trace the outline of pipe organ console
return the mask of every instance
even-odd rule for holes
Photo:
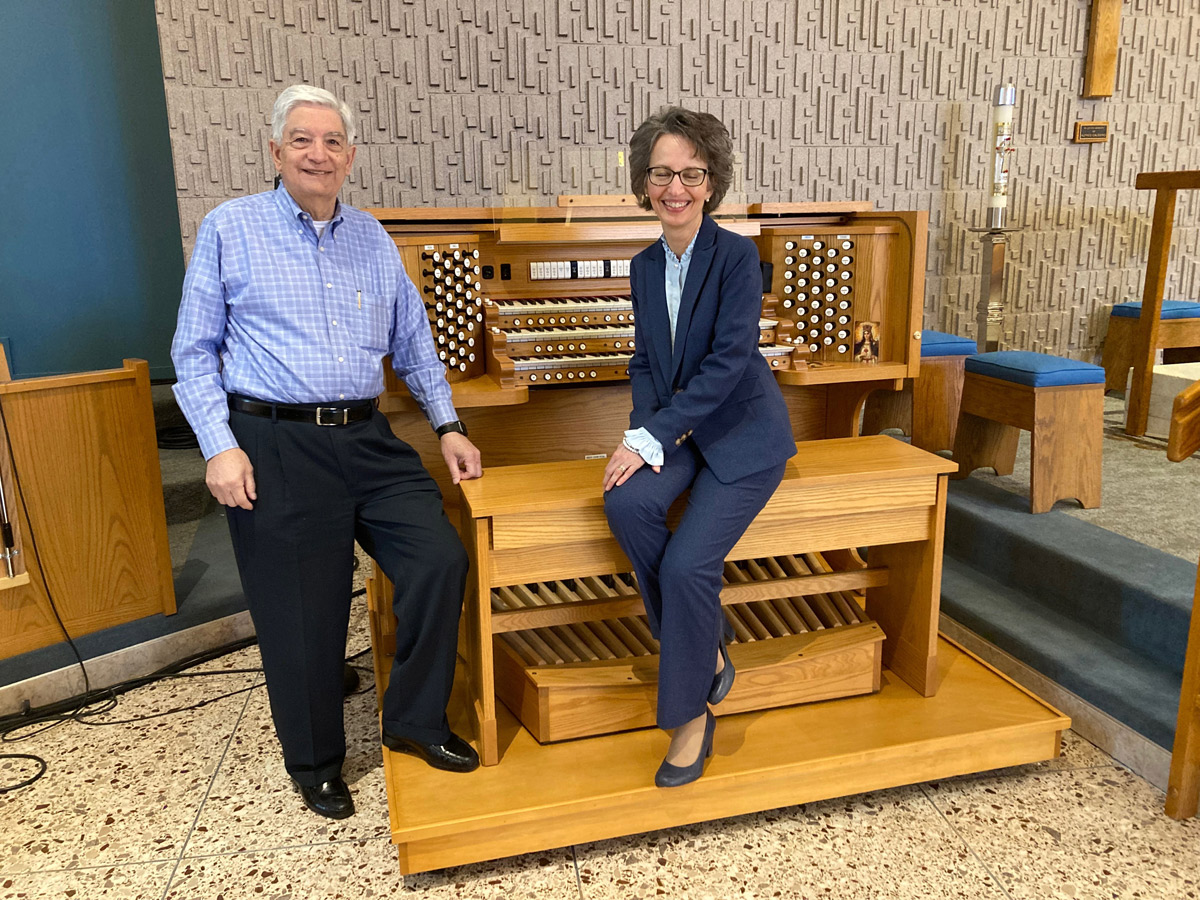
[[[520,513],[490,520],[491,538],[479,538],[479,512],[460,508],[461,492],[448,484],[436,440],[423,416],[391,373],[381,405],[397,434],[417,449],[441,483],[450,515],[458,517],[481,582],[468,599],[466,620],[481,623],[470,652],[484,708],[495,690],[535,736],[547,741],[651,724],[654,681],[642,659],[657,658],[624,557],[613,553],[602,511],[595,507],[601,466],[582,461],[606,456],[619,442],[631,409],[627,368],[637,340],[628,278],[630,259],[662,233],[655,219],[637,209],[593,207],[584,209],[377,210],[424,299],[460,413],[488,468],[578,461],[569,477],[553,465],[519,492]],[[728,209],[719,224],[754,239],[764,266],[759,348],[780,383],[797,440],[856,436],[861,405],[871,390],[897,388],[917,371],[927,218],[924,213],[876,212],[859,205],[766,204]],[[787,520],[760,548],[727,566],[728,617],[738,635],[739,683],[768,685],[738,708],[761,708],[878,689],[882,630],[862,613],[865,589],[885,585],[885,573],[865,567],[855,551],[859,538],[819,537]],[[878,471],[857,477],[848,447],[834,453],[856,490],[850,510],[827,510],[831,517],[892,516],[891,496]],[[387,650],[388,591],[377,575],[368,593],[383,657]],[[478,485],[490,496],[518,469],[504,469]],[[580,522],[565,518],[568,502],[579,507]],[[794,503],[780,496],[779,507],[795,517]],[[495,721],[485,708],[480,723]]]
[[[653,733],[659,647],[648,627],[638,585],[605,520],[600,482],[607,456],[620,442],[632,406],[626,368],[636,343],[627,262],[661,233],[657,221],[622,199],[570,198],[561,208],[377,210],[425,300],[460,415],[483,456],[485,477],[452,486],[428,421],[391,372],[380,405],[396,433],[417,450],[438,482],[472,561],[458,641],[461,658],[450,713],[481,753],[483,790],[448,796],[439,775],[408,757],[384,751],[392,835],[405,873],[685,823],[757,809],[1052,757],[1068,721],[937,637],[946,481],[955,464],[885,436],[856,437],[862,404],[872,390],[900,388],[919,368],[927,214],[871,210],[867,204],[763,204],[721,207],[719,223],[755,240],[763,266],[760,348],[779,382],[799,446],[776,493],[727,557],[720,603],[735,636],[728,649],[739,676],[717,714],[737,714],[732,756],[723,751],[704,779],[684,791],[648,794],[651,772],[666,742]],[[377,569],[366,583],[378,697],[385,690],[396,638],[391,585]]]

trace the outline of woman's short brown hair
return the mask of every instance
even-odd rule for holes
[[[708,113],[690,111],[679,107],[663,108],[643,122],[631,138],[630,151],[631,188],[641,207],[646,210],[651,209],[646,186],[646,173],[653,147],[660,137],[670,134],[688,141],[708,169],[708,181],[713,193],[704,204],[704,213],[711,213],[720,203],[732,184],[733,170],[733,145],[727,129],[716,117]]]

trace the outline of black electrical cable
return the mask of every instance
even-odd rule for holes
[[[13,792],[33,784],[45,774],[47,767],[46,761],[36,755],[28,754],[7,754],[0,754],[0,758],[18,760],[26,760],[34,762],[38,767],[38,771],[33,775],[18,783],[8,786],[0,786],[0,794]]]
[[[131,690],[164,680],[175,678],[199,678],[235,674],[261,674],[261,668],[215,669],[202,672],[189,672],[185,670],[256,644],[257,637],[249,637],[183,658],[146,675],[128,679],[117,684],[16,714],[0,717],[0,743],[15,743],[29,739],[66,722],[72,722],[93,727],[108,725],[133,724],[200,708],[223,699],[250,691],[262,686],[262,682],[158,713],[116,720],[90,721],[94,717],[109,712],[117,706],[117,697]],[[0,788],[1,794],[31,785],[45,774],[47,767],[44,759],[30,754],[0,754],[0,758],[22,759],[37,762],[40,771],[18,784]],[[369,647],[345,659],[348,664],[371,652]],[[359,695],[374,689],[373,681],[368,679],[367,686],[353,695]],[[365,589],[358,589],[351,594],[351,599],[364,595]],[[33,731],[25,730],[41,725]]]
[[[46,579],[24,493],[21,486],[4,409],[0,401],[0,429],[4,432],[15,488],[20,497],[28,534],[28,541],[41,576],[42,586],[56,621],[75,657],[84,679],[84,694],[0,719],[0,743],[12,743],[29,739],[70,720],[89,726],[129,724],[154,719],[202,707],[219,700],[255,689],[260,683],[159,713],[122,720],[94,722],[87,719],[108,712],[117,706],[117,696],[128,691],[163,679],[177,677],[206,677],[231,674],[258,674],[262,669],[235,669],[190,673],[183,670],[256,643],[257,639],[252,637],[193,655],[164,667],[149,675],[127,680],[103,689],[93,690],[82,656],[61,618]],[[30,786],[45,775],[48,767],[44,759],[32,754],[0,753],[0,759],[31,761],[37,765],[39,771],[15,785],[0,786],[0,795]],[[45,726],[16,738],[11,735],[37,725]],[[369,648],[350,657],[348,663],[369,652]],[[351,600],[365,593],[364,588],[351,593]],[[370,686],[355,693],[364,693],[374,686]],[[359,567],[356,556],[353,567]],[[100,708],[91,709],[99,702]],[[178,440],[183,436],[171,435]]]
[[[34,534],[34,529],[21,483],[3,403],[0,400],[0,430],[4,431],[7,455],[10,461],[14,487],[20,498],[26,525],[28,544],[32,551],[42,582],[42,586],[55,619],[74,655],[83,674],[85,694],[91,694],[90,679],[81,655],[69,633],[59,613],[47,580]],[[6,787],[3,792],[32,784],[44,775],[47,767],[45,761],[38,757],[25,754],[0,754],[0,759],[31,759],[39,765],[39,771],[33,776],[15,787]]]

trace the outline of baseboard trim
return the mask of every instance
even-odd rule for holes
[[[84,661],[92,689],[111,686],[129,679],[144,676],[186,657],[252,636],[256,634],[248,612],[244,611]],[[0,687],[0,716],[20,712],[25,702],[34,708],[82,694],[85,681],[77,663]]]

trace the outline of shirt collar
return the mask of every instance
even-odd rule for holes
[[[301,209],[281,182],[274,191],[276,201],[282,211],[290,218],[298,218],[303,221],[311,223],[313,218]],[[336,200],[334,213],[330,221],[329,229],[331,233],[335,226],[342,222],[342,207],[340,200]]]
[[[682,266],[688,263],[693,252],[696,241],[699,235],[699,228],[681,257],[676,257],[673,251],[670,247],[664,234],[660,238],[662,245],[669,260],[673,261]]]

